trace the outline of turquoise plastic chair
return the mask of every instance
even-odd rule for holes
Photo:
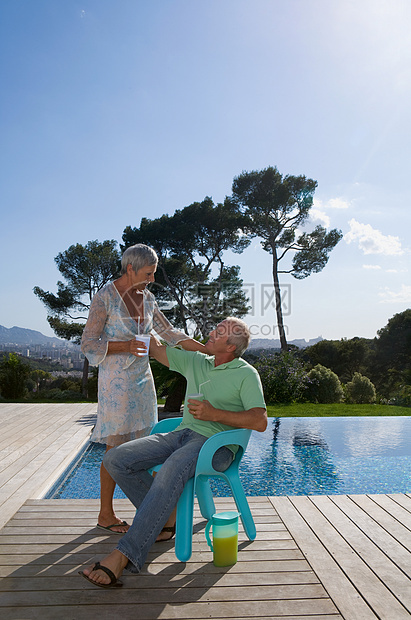
[[[202,516],[209,521],[216,511],[209,478],[214,476],[223,479],[229,486],[233,495],[245,532],[249,540],[254,540],[256,536],[256,528],[238,472],[239,464],[246,448],[251,434],[251,430],[245,429],[236,429],[218,433],[209,438],[204,444],[200,451],[194,477],[188,480],[180,497],[177,506],[176,536],[175,551],[176,557],[183,562],[188,561],[192,553],[192,544],[194,497],[196,493]],[[212,466],[212,459],[216,451],[221,447],[228,445],[239,445],[234,461],[225,472],[218,472]],[[182,417],[164,419],[157,423],[150,434],[172,431],[181,423]],[[160,465],[152,469],[157,470],[162,466]]]

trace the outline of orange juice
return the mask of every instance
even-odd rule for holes
[[[220,538],[217,537],[213,539],[213,562],[215,566],[228,566],[233,565],[237,562],[238,540],[237,534],[235,536]]]

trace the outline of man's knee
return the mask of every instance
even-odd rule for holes
[[[234,453],[226,446],[221,446],[215,453],[212,460],[212,465],[216,471],[225,472],[232,463],[235,457]]]

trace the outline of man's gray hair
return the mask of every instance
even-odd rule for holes
[[[131,264],[134,271],[135,272],[144,267],[158,264],[158,257],[155,251],[150,247],[144,244],[136,244],[131,246],[124,251],[121,261],[121,275],[127,272],[127,264]]]
[[[246,323],[242,320],[238,318],[234,317],[228,317],[224,320],[231,323],[230,330],[230,334],[227,339],[227,343],[235,346],[234,357],[238,358],[245,352],[249,345],[251,339],[251,335],[248,327]]]

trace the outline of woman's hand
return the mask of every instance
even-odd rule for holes
[[[137,357],[141,357],[147,355],[147,347],[145,343],[136,339],[132,340],[126,342],[129,346],[128,352],[133,355]]]
[[[137,357],[141,357],[147,355],[147,347],[143,342],[136,339],[126,341],[110,341],[108,345],[108,354],[129,354],[133,355]]]

